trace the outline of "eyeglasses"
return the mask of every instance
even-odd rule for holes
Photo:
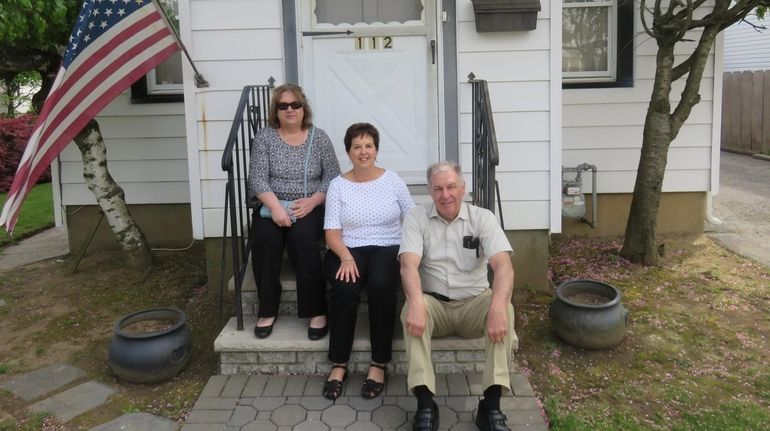
[[[287,110],[290,106],[293,110],[297,110],[303,107],[303,103],[296,101],[288,103],[289,102],[280,102],[276,103],[276,106],[278,110]]]

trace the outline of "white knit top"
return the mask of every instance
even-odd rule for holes
[[[327,191],[324,229],[341,229],[343,243],[349,248],[373,245],[382,246],[399,245],[401,234],[401,222],[410,209],[414,207],[414,203],[406,185],[394,171],[386,170],[384,174],[374,180],[361,183],[350,181],[339,175],[332,180]]]

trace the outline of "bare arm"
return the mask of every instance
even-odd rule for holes
[[[339,229],[327,229],[325,232],[325,237],[326,243],[330,250],[336,254],[340,260],[340,266],[337,271],[335,277],[336,279],[347,282],[355,282],[359,275],[356,263],[351,253],[342,240],[342,231]]]
[[[400,263],[400,271],[403,289],[404,289],[408,307],[405,327],[408,333],[413,336],[418,337],[422,336],[426,323],[427,314],[418,270],[421,259],[419,255],[410,252],[406,252],[399,255]]]
[[[487,318],[487,334],[492,342],[502,342],[507,334],[508,328],[507,308],[511,301],[514,278],[514,271],[508,252],[500,252],[490,257],[489,262],[494,272],[494,276],[492,288],[492,298]]]

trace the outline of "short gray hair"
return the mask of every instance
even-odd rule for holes
[[[453,170],[458,176],[462,185],[466,184],[465,182],[460,165],[453,161],[449,160],[445,160],[433,164],[428,167],[426,173],[427,183],[430,188],[432,176],[442,171],[449,170]]]

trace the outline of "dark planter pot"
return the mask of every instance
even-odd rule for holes
[[[585,280],[573,280],[564,283],[557,287],[556,292],[557,297],[552,301],[550,309],[550,318],[555,332],[566,342],[577,347],[589,349],[599,349],[612,347],[618,345],[622,341],[628,325],[628,312],[621,303],[621,292],[611,285],[597,281]],[[594,304],[585,303],[578,298],[589,296],[607,301]]]
[[[116,321],[114,328],[114,334],[109,347],[109,364],[115,374],[122,380],[139,383],[147,383],[160,381],[176,375],[188,361],[191,353],[192,337],[186,324],[187,318],[186,314],[177,308],[153,308],[143,310],[127,315]],[[129,332],[124,329],[140,321],[165,320],[174,322],[164,329],[151,332]]]

